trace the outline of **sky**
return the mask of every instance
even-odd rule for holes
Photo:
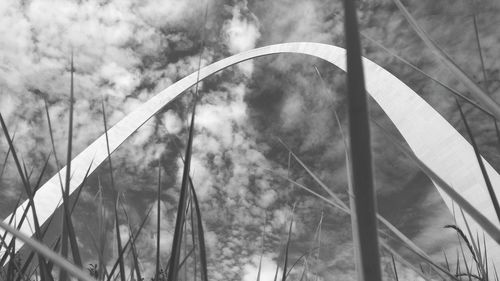
[[[104,132],[101,105],[103,99],[110,126],[172,83],[197,70],[200,57],[202,66],[255,47],[284,42],[307,41],[344,46],[342,1],[312,0],[248,0],[214,1],[175,0],[55,1],[41,0],[25,1],[5,0],[0,2],[0,111],[15,139],[16,148],[34,175],[38,175],[45,159],[52,151],[44,104],[48,102],[58,159],[64,163],[68,131],[70,59],[74,53],[75,87],[73,157]],[[282,139],[331,189],[347,202],[347,185],[343,142],[334,118],[334,109],[338,112],[343,126],[347,126],[345,75],[333,66],[313,58],[299,55],[278,55],[245,62],[215,75],[200,84],[201,101],[197,107],[191,173],[201,205],[207,241],[209,274],[212,280],[255,280],[260,257],[263,261],[262,280],[272,280],[295,204],[290,260],[294,260],[318,245],[318,231],[321,249],[308,256],[309,273],[323,280],[355,280],[350,218],[289,184],[275,174],[288,176],[319,191],[319,187],[296,162],[292,161],[278,139]],[[186,144],[193,89],[153,117],[112,155],[115,182],[132,224],[138,224],[151,206],[157,205],[156,191],[158,167],[162,169],[161,214],[161,254],[165,264],[170,250],[182,172],[182,161],[179,156]],[[412,163],[388,144],[383,134],[373,127],[372,136],[374,170],[379,212],[438,260],[443,260],[442,249],[454,254],[457,246],[455,233],[442,227],[454,221],[432,184]],[[422,26],[472,78],[498,98],[500,62],[494,59],[500,50],[498,3],[491,1],[412,0],[403,2]],[[414,33],[391,0],[358,1],[364,55],[391,72],[417,92],[462,133],[463,128],[451,94],[382,50],[366,38],[379,42],[425,71],[460,90],[465,89],[431,53]],[[97,256],[88,233],[97,230],[97,193],[101,185],[109,215],[112,209],[109,169],[103,166],[96,171],[84,188],[74,218],[85,263],[96,262]],[[472,107],[465,106],[482,152],[495,168],[500,164],[497,142],[491,121]],[[0,182],[0,213],[5,219],[23,193],[13,160],[8,160]],[[157,210],[155,206],[137,243],[143,270],[153,276]],[[391,124],[374,101],[370,99],[371,117],[393,131]],[[485,71],[484,76],[474,31],[473,13],[477,14],[477,25]],[[411,270],[400,268],[400,280],[419,280]],[[382,266],[387,278],[391,278],[388,256],[384,256]],[[3,136],[0,142],[0,159],[5,159],[7,144]],[[56,163],[51,159],[45,180],[57,171]],[[123,212],[121,218],[123,234],[128,232]],[[106,245],[111,259],[114,242]],[[295,274],[300,274],[304,264],[299,262]],[[325,83],[319,79],[315,67],[320,71]]]

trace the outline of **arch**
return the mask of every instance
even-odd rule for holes
[[[473,163],[477,163],[472,147],[450,124],[412,90],[397,78],[370,60],[363,58],[367,90],[395,125],[416,155],[422,161],[482,213],[491,221],[495,221],[496,217],[488,195],[480,169]],[[297,42],[272,45],[251,50],[226,58],[200,69],[199,74],[200,80],[237,63],[262,56],[284,53],[306,54],[325,60],[346,71],[345,50],[339,47],[319,43]],[[163,90],[138,108],[129,114],[108,130],[110,152],[114,151],[145,122],[197,82],[197,72],[194,72]],[[72,176],[70,186],[70,194],[81,184],[89,167],[91,174],[107,157],[106,139],[104,133],[72,160]],[[62,198],[58,175],[54,176],[44,184],[36,194],[34,199],[40,223],[44,223],[56,209]],[[493,261],[500,261],[500,252],[496,243],[487,236],[488,258]],[[485,160],[485,165],[494,187],[500,185],[500,176]],[[481,232],[481,228],[470,218],[469,223],[472,233]],[[437,188],[448,207],[452,210],[451,198]],[[19,218],[29,202],[25,201],[13,214]],[[33,234],[29,227],[29,223],[24,223],[20,230],[29,235]],[[462,217],[457,217],[457,223],[462,229],[466,228]],[[59,170],[63,179],[65,175],[65,167]],[[28,221],[33,222],[32,213],[28,212]],[[22,243],[16,243],[16,250],[21,247]],[[8,217],[4,222],[8,223]],[[10,235],[6,241],[10,241]]]

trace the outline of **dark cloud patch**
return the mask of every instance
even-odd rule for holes
[[[264,65],[263,69],[259,68],[258,72],[252,76],[251,84],[249,87],[251,91],[245,98],[250,107],[250,116],[254,118],[258,130],[269,126],[269,120],[275,120],[279,117],[281,106],[284,100],[286,93],[283,85],[286,85],[283,78],[287,76],[283,73],[275,70],[268,66]]]

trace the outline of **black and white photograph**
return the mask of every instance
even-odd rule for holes
[[[500,281],[500,106],[500,2],[492,0],[39,0],[0,0],[0,281],[418,281]]]

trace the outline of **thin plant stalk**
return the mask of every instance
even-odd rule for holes
[[[282,280],[280,281],[286,281],[287,274],[288,260],[288,255],[290,246],[292,230],[293,223],[293,219],[295,207],[296,204],[294,204],[290,221],[290,224],[288,232],[287,241],[285,249],[284,258],[284,263],[283,267]]]
[[[256,281],[260,281],[261,277],[262,262],[263,256],[264,247],[265,229],[265,223],[264,225],[264,229],[262,234],[261,249],[261,253],[259,261],[259,265],[258,270],[257,277]]]
[[[395,262],[394,255],[391,254],[391,257],[393,268],[394,273],[396,281],[399,281],[397,269]]]
[[[123,256],[128,246],[133,244],[139,236],[153,208],[153,206],[151,206],[142,221],[140,225],[135,234],[136,235],[130,235],[127,241],[121,250],[118,254],[119,256],[117,260],[115,262],[111,270],[108,275],[108,279],[106,280],[110,281],[114,273],[118,267],[121,259],[122,260],[123,260]]]
[[[196,247],[195,229],[194,218],[194,210],[193,203],[191,203],[190,206],[190,214],[191,230],[192,244],[194,249],[193,256],[193,267],[194,274],[193,272],[194,281],[198,280],[197,279],[197,257],[196,252],[197,254]],[[192,192],[190,192],[191,196],[190,196],[192,199]]]
[[[479,57],[481,65],[481,68],[483,76],[483,80],[486,85],[488,80],[484,61],[482,49],[480,40],[478,27],[477,22],[477,18],[474,0],[470,0],[471,4],[472,16],[473,20],[473,24],[476,42]]]
[[[158,177],[157,198],[157,228],[156,255],[155,280],[159,280],[160,255],[160,225],[161,221],[160,219],[161,209],[160,205],[161,201],[160,199],[161,193],[161,166],[159,161],[158,170]]]
[[[198,244],[200,252],[200,259],[201,269],[200,267],[201,279],[203,281],[208,281],[207,260],[204,232],[201,214],[199,203],[197,197],[191,177],[189,179],[192,196],[195,208],[197,221]]]
[[[0,171],[0,181],[2,180],[3,176],[4,173],[7,165],[7,161],[8,161],[11,150],[11,148],[9,147],[6,154],[2,165],[2,169]],[[14,132],[12,138],[13,142],[14,141],[16,132]]]
[[[105,132],[106,142],[108,157],[110,179],[114,197],[114,209],[115,229],[117,244],[118,257],[121,281],[125,281],[125,267],[123,259],[121,252],[122,252],[122,247],[121,236],[119,228],[118,206],[119,202],[119,198],[118,191],[114,183],[112,163],[109,142],[107,124],[106,114],[104,104],[104,98],[101,103],[102,108],[103,120]]]
[[[66,258],[68,253],[68,241],[70,244],[71,250],[75,264],[80,267],[82,267],[82,263],[74,230],[69,209],[69,193],[71,177],[72,148],[73,128],[74,100],[74,69],[73,52],[71,58],[71,67],[70,74],[71,72],[70,87],[70,100],[69,119],[68,134],[67,155],[65,179],[65,188],[63,194],[63,219],[62,242],[62,256]],[[60,270],[59,280],[66,280],[68,277],[64,270]]]

